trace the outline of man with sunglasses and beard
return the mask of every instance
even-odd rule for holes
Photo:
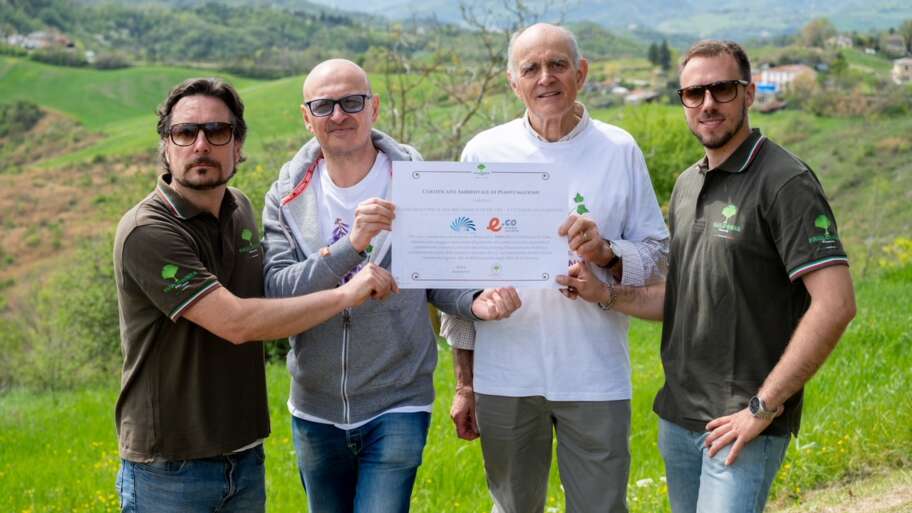
[[[412,488],[425,444],[434,399],[433,374],[437,359],[436,340],[428,314],[428,303],[462,318],[491,320],[506,317],[520,305],[515,289],[469,290],[402,290],[384,301],[347,309],[329,320],[293,336],[287,362],[293,380],[288,405],[300,475],[311,513],[368,512],[408,512]],[[314,135],[282,169],[266,197],[264,213],[266,294],[279,297],[330,290],[344,283],[363,266],[390,267],[389,234],[396,209],[389,196],[393,160],[420,160],[419,152],[372,128],[380,113],[380,97],[373,94],[365,71],[351,61],[333,58],[314,67],[304,82],[301,110],[306,127]]]
[[[241,152],[246,133],[243,104],[233,87],[217,78],[189,79],[173,89],[159,109],[160,158],[164,170],[154,191],[123,216],[116,232],[114,258],[124,361],[121,392],[115,408],[121,461],[117,482],[122,512],[265,512],[264,440],[270,431],[262,340],[275,339],[304,330],[370,298],[382,299],[396,289],[390,273],[376,266],[367,266],[343,287],[286,299],[263,299],[263,255],[251,204],[243,193],[227,185],[243,158]]]
[[[654,409],[660,418],[659,447],[665,461],[669,497],[673,513],[716,512],[757,513],[763,511],[771,484],[783,460],[791,435],[798,435],[804,386],[831,353],[855,312],[854,293],[847,258],[837,232],[834,217],[821,186],[809,166],[750,126],[748,110],[756,94],[746,53],[736,42],[700,41],[686,53],[681,68],[679,93],[689,128],[705,148],[705,156],[677,179],[669,209],[671,244],[666,283],[643,288],[623,287],[601,282],[585,265],[576,265],[559,282],[574,289],[584,299],[613,305],[613,309],[645,319],[664,320],[661,351],[666,381],[655,400]]]

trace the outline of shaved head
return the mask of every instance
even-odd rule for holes
[[[515,52],[517,47],[535,46],[554,47],[563,47],[567,49],[575,67],[579,68],[581,59],[577,41],[573,33],[564,27],[546,23],[538,23],[520,30],[512,34],[508,49],[508,70],[515,74],[517,70],[517,62]]]
[[[375,153],[371,137],[373,124],[377,121],[380,110],[380,96],[372,94],[369,80],[365,71],[352,61],[341,59],[330,59],[319,64],[313,68],[304,81],[303,92],[304,102],[300,107],[307,128],[312,132],[319,142],[324,155],[334,159],[364,158],[371,161]],[[316,100],[334,100],[331,113],[318,116],[312,114],[307,104]],[[362,110],[355,112],[344,111],[342,105],[338,100],[357,95],[365,96]]]
[[[303,84],[303,97],[307,100],[321,97],[328,85],[335,84],[342,84],[360,89],[362,93],[370,94],[371,88],[367,74],[362,68],[350,60],[342,59],[331,59],[323,62],[314,67],[308,75]]]

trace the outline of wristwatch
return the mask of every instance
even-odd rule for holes
[[[777,417],[783,411],[783,405],[774,410],[768,409],[767,406],[761,398],[755,395],[749,401],[749,410],[754,417],[767,420]]]
[[[608,245],[612,252],[613,256],[605,266],[602,266],[606,269],[610,269],[619,263],[621,259],[618,253],[616,247],[611,240],[604,239]]]

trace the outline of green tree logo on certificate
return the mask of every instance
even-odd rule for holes
[[[585,202],[585,198],[578,192],[572,200],[577,204],[575,210],[577,214],[582,215],[591,211],[586,207]]]

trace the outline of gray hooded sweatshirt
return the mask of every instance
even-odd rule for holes
[[[383,301],[369,300],[291,338],[291,349],[287,356],[287,367],[292,377],[291,402],[296,410],[339,424],[351,424],[366,420],[393,408],[428,405],[434,401],[433,372],[437,362],[436,341],[428,314],[428,301],[445,312],[467,319],[475,319],[470,309],[475,290],[427,290],[409,289],[392,295]],[[321,239],[316,192],[310,185],[322,151],[315,137],[304,145],[292,160],[283,165],[278,178],[266,195],[264,212],[265,284],[267,297],[288,297],[334,288],[345,275],[369,258],[354,249],[347,236],[330,245],[329,255],[323,256],[319,251],[326,243]],[[373,129],[372,143],[393,161],[422,159],[414,148],[398,143],[386,134]],[[373,240],[374,247],[380,247],[388,232],[383,232]],[[389,270],[391,251],[379,265]]]

